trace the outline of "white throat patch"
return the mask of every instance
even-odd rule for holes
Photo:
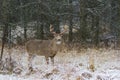
[[[57,41],[56,44],[61,44],[61,41]]]

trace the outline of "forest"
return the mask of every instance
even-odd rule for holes
[[[120,52],[120,14],[120,0],[0,0],[0,78],[3,80],[120,80],[120,64],[119,60]],[[60,52],[58,51],[55,57],[55,62],[54,66],[45,64],[44,58],[42,58],[39,56],[35,57],[31,63],[34,67],[33,73],[28,74],[33,76],[32,77],[28,77],[24,79],[23,75],[26,76],[27,71],[25,71],[28,67],[26,66],[28,62],[27,60],[28,56],[27,52],[25,50],[26,43],[29,45],[27,42],[31,40],[36,40],[46,41],[45,45],[48,45],[47,42],[51,40],[55,37],[56,38],[53,34],[61,35],[62,32],[62,37],[64,44],[62,47]],[[114,73],[109,71],[109,68],[114,71]],[[5,79],[6,75],[12,75],[10,76]],[[101,73],[103,69],[104,73]],[[18,77],[19,74],[22,77]],[[32,46],[37,45],[36,43]],[[48,48],[47,46],[45,47],[43,48]],[[51,55],[50,57],[52,62]],[[77,71],[79,75],[77,75]],[[35,46],[38,47],[40,46]]]

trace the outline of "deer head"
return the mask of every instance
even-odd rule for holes
[[[54,29],[52,25],[50,23],[50,32],[53,34],[54,38],[55,42],[56,40],[56,44],[61,44],[63,39],[62,40],[63,33],[64,35],[65,30],[59,33],[54,32]]]

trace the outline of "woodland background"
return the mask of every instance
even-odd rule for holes
[[[120,0],[0,0],[0,53],[1,51],[0,60],[0,79],[3,80],[119,80],[120,78]],[[33,73],[31,72],[28,76],[27,74],[29,71],[28,66],[29,62],[28,60],[29,56],[25,50],[25,44],[28,40],[35,39],[47,40],[53,38],[53,36],[50,32],[50,24],[53,24],[54,30],[58,33],[65,30],[66,31],[63,36],[64,41],[66,45],[65,46],[63,52],[58,52],[55,58],[55,65],[47,65],[44,57],[37,55],[35,56],[31,63],[33,66]]]
[[[0,37],[1,43],[5,44],[5,43],[9,45],[10,48],[13,45],[23,44],[27,41],[31,39],[51,39],[52,36],[50,34],[49,27],[51,23],[54,27],[56,32],[58,32],[58,33],[64,29],[63,27],[64,25],[66,30],[67,28],[67,32],[64,35],[63,37],[66,43],[69,44],[71,43],[84,44],[88,46],[90,45],[88,44],[93,45],[100,48],[101,44],[105,46],[106,47],[111,46],[113,43],[114,47],[118,47],[120,45],[116,45],[119,43],[120,31],[120,1],[118,0],[0,0]]]

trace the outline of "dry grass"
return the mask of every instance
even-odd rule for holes
[[[54,67],[51,65],[46,65],[45,60],[45,58],[40,56],[36,56],[33,60],[32,63],[34,67],[35,71],[36,74],[38,72],[40,75],[41,73],[42,78],[44,78],[48,79],[54,76],[54,75],[58,75],[62,77],[59,79],[70,80],[75,72],[77,75],[77,71],[81,70],[88,70],[88,71],[92,72],[90,73],[88,72],[83,72],[81,71],[81,74],[76,76],[75,77],[73,80],[77,80],[92,79],[90,78],[94,76],[91,73],[92,73],[95,73],[97,71],[101,71],[105,69],[109,69],[113,68],[118,69],[120,68],[119,66],[120,66],[118,62],[120,61],[119,56],[120,58],[119,50],[115,50],[101,49],[92,48],[92,49],[89,48],[85,49],[85,48],[79,50],[81,51],[76,51],[76,49],[73,49],[69,50],[66,48],[64,48],[64,51],[58,53],[55,57],[55,62]],[[25,50],[23,46],[19,46],[21,47],[18,47],[11,49],[11,54],[13,61],[17,62],[15,64],[16,66],[14,70],[16,69],[20,70],[18,69],[26,70],[28,62],[27,60],[28,56],[28,55]],[[7,56],[9,51],[6,48],[3,56],[4,58],[9,57]],[[97,75],[98,80],[101,78],[102,77]],[[48,72],[46,71],[45,73],[45,70],[48,70]],[[63,70],[63,74],[62,72]],[[37,76],[39,77],[41,76]]]

